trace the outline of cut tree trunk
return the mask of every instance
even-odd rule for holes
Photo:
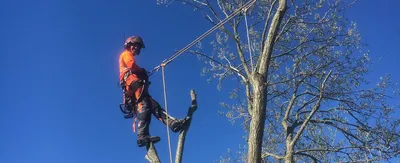
[[[155,148],[153,143],[151,143],[146,146],[147,151],[148,151],[146,156],[145,157],[149,162],[154,163],[160,163],[160,161],[157,153],[156,148]]]
[[[175,163],[181,163],[183,154],[185,139],[186,135],[190,126],[191,121],[193,116],[193,114],[197,109],[197,104],[196,95],[194,90],[192,90],[190,91],[191,99],[191,105],[189,108],[188,113],[187,115],[192,118],[190,118],[187,126],[184,126],[179,136],[178,144],[177,147],[176,158]],[[151,163],[159,163],[161,162],[158,155],[155,147],[153,143],[151,143],[146,146],[147,152],[146,156],[144,157]]]

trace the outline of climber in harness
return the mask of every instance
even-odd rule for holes
[[[159,136],[150,136],[149,129],[152,114],[160,121],[167,125],[167,118],[168,120],[168,127],[174,132],[179,132],[189,121],[190,117],[186,117],[182,119],[177,119],[167,114],[164,109],[162,109],[158,102],[153,99],[148,92],[148,88],[150,84],[149,80],[148,73],[145,69],[138,66],[135,61],[135,56],[140,54],[142,48],[145,48],[142,38],[138,36],[131,36],[125,41],[124,45],[125,51],[121,53],[119,58],[120,80],[120,84],[123,91],[123,102],[120,106],[121,111],[126,114],[124,118],[133,118],[138,113],[138,126],[137,137],[138,135],[137,144],[140,148],[151,142],[155,143],[161,140]],[[134,124],[134,131],[136,127],[136,124]]]

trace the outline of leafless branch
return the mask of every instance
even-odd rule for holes
[[[325,78],[321,86],[321,91],[317,103],[314,107],[311,113],[310,114],[301,126],[298,132],[294,138],[293,139],[291,143],[293,146],[296,142],[300,137],[300,136],[304,130],[306,126],[311,119],[315,113],[320,107],[321,102],[324,96],[325,84],[327,81],[332,72],[331,70]]]

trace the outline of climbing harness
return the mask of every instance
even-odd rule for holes
[[[136,132],[137,111],[138,104],[143,98],[143,94],[145,89],[148,89],[145,87],[148,87],[150,83],[146,80],[139,80],[132,83],[131,84],[131,88],[130,93],[128,92],[127,87],[126,81],[128,80],[129,76],[133,74],[129,69],[128,71],[126,71],[123,78],[120,82],[120,86],[123,92],[123,101],[119,106],[120,109],[123,114],[125,114],[124,117],[126,119],[134,118],[133,129],[134,132]],[[141,91],[138,98],[136,100],[135,93],[140,87]]]

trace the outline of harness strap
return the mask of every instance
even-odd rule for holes
[[[133,129],[133,132],[136,132],[136,127],[137,117],[137,113],[135,113],[134,121],[132,125]]]
[[[126,68],[126,70],[123,74],[123,76],[121,82],[121,86],[123,90],[124,95],[123,98],[125,106],[128,105],[133,107],[132,110],[129,110],[132,115],[134,119],[134,121],[132,125],[133,131],[134,132],[136,132],[137,122],[137,115],[138,117],[137,111],[135,106],[141,101],[142,101],[144,96],[143,97],[144,92],[148,87],[149,82],[145,80],[142,80],[140,79],[132,83],[129,84],[131,85],[126,85],[126,82],[129,76],[133,74],[131,70]],[[136,98],[135,92],[141,87],[142,88],[139,96],[136,100]],[[130,87],[133,94],[132,96],[129,96],[127,91],[127,87]],[[127,101],[127,98],[130,98],[130,101]]]

